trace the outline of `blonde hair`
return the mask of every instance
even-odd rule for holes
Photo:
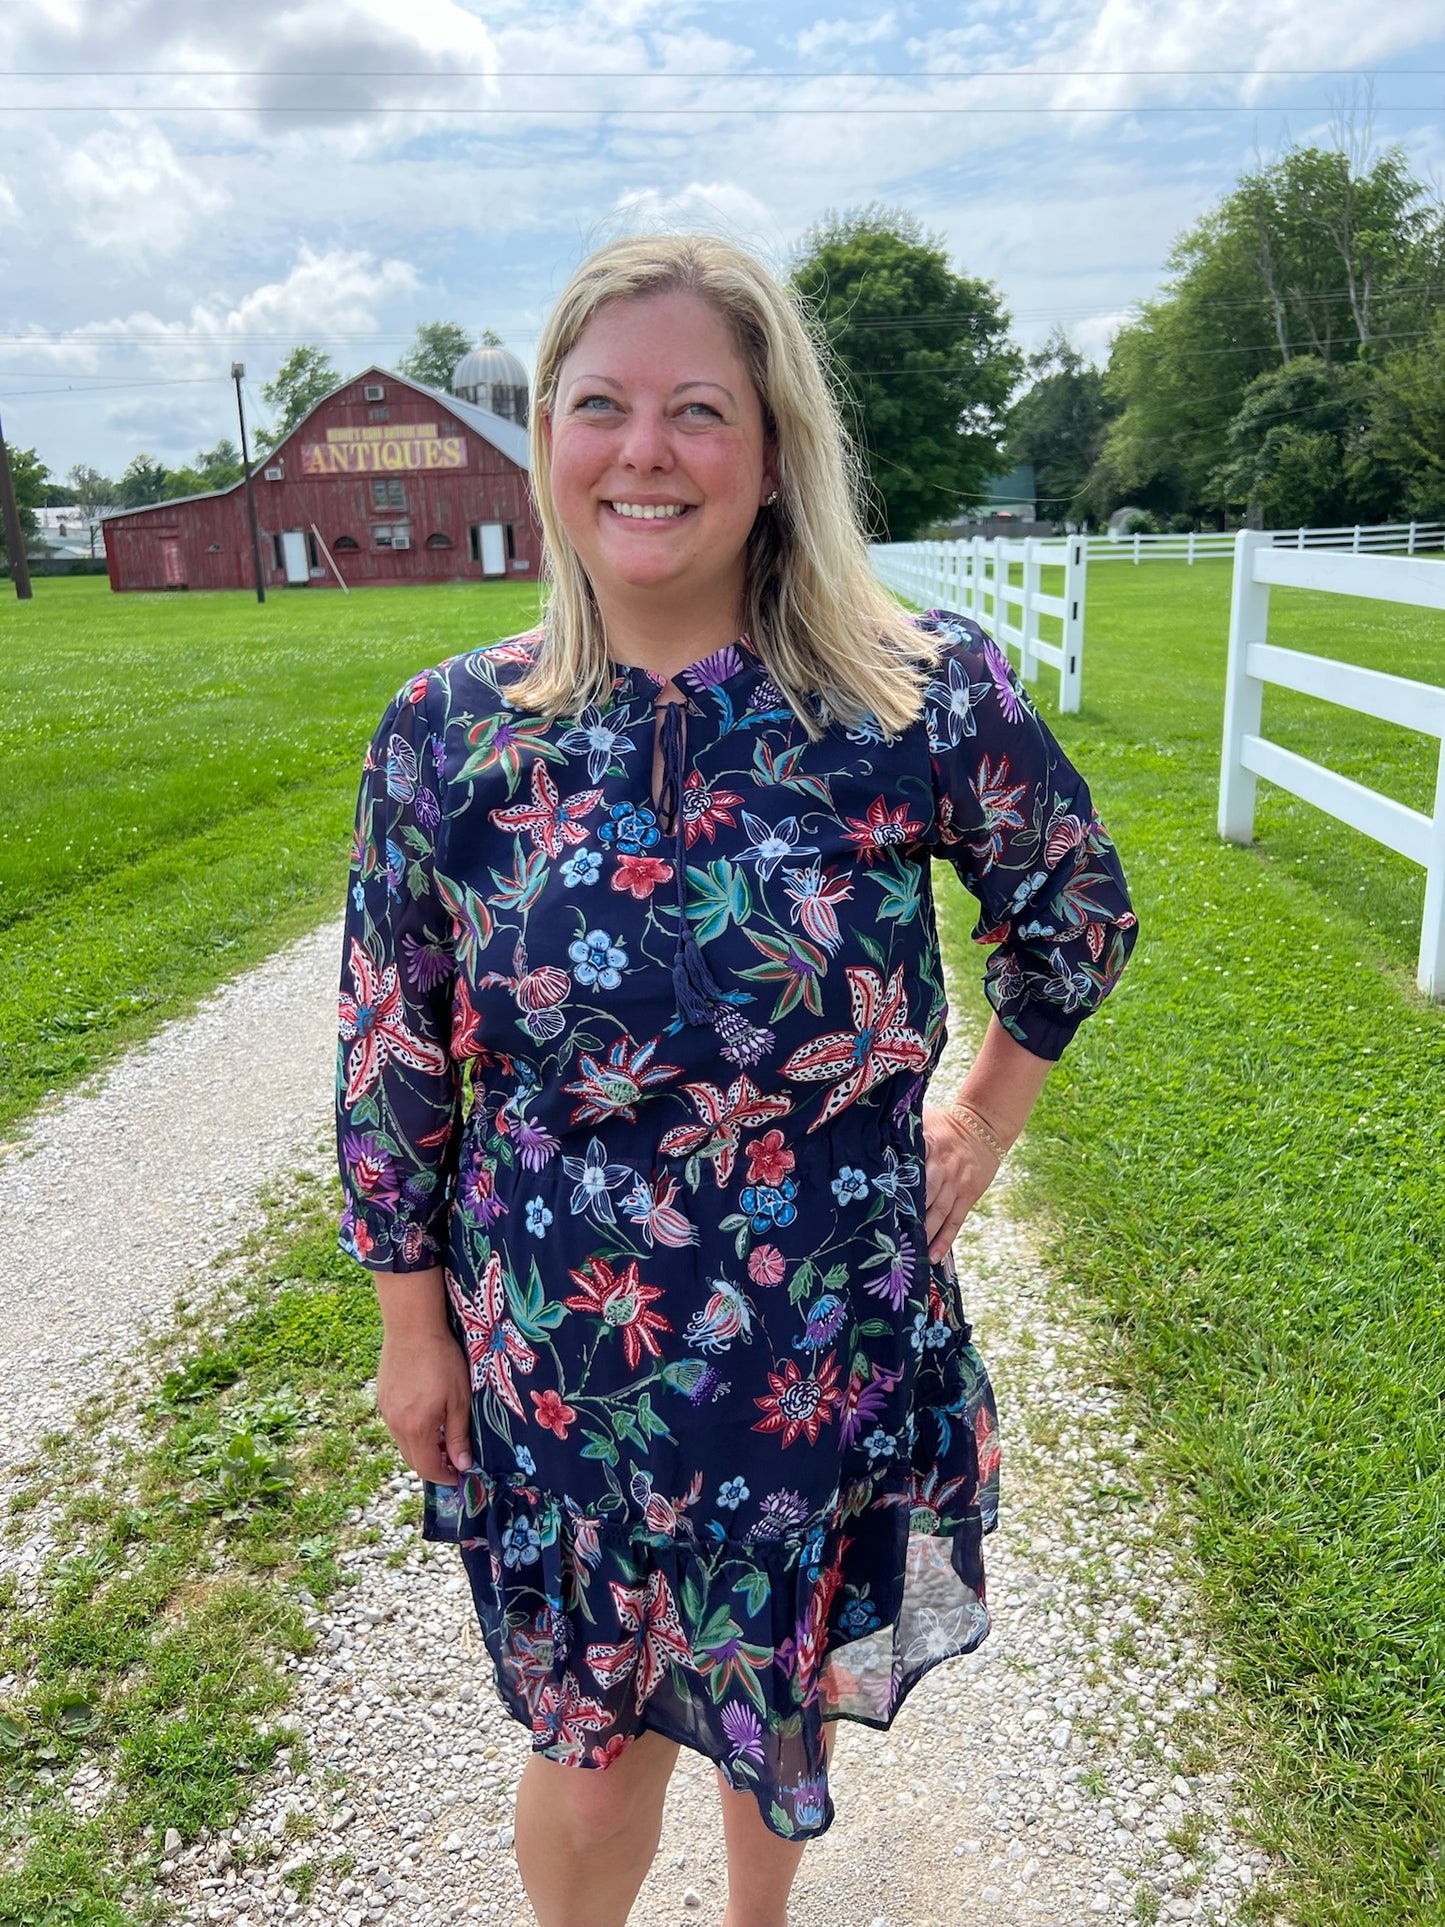
[[[554,410],[559,367],[593,316],[607,304],[683,290],[704,300],[730,324],[755,388],[775,453],[778,503],[759,512],[747,542],[744,628],[773,683],[814,739],[828,722],[857,723],[869,714],[892,736],[921,714],[923,684],[937,648],[872,576],[858,514],[859,472],[821,361],[797,306],[758,260],[731,243],[705,235],[652,235],[611,242],[580,264],[555,305],[539,343],[531,424],[532,481],[544,536],[543,576],[550,588],[536,661],[508,692],[511,702],[551,715],[571,715],[608,694],[608,650],[602,617],[590,582],[552,501],[546,420]]]

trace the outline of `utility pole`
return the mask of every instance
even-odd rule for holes
[[[251,463],[249,457],[242,391],[245,368],[242,362],[232,362],[231,375],[235,384],[246,496],[252,548],[255,585],[258,603],[264,604],[266,599],[262,570],[260,539]]]
[[[6,541],[17,600],[33,599],[24,537],[8,454],[3,435],[3,427],[0,427],[0,508],[3,512]]]

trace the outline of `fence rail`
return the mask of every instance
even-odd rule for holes
[[[950,608],[983,624],[1000,644],[1018,650],[1020,675],[1029,683],[1043,662],[1059,670],[1059,706],[1061,713],[1077,713],[1081,700],[1087,549],[1084,536],[1057,538],[987,538],[876,545],[869,551],[874,572],[885,585],[922,606]],[[1049,565],[1063,567],[1063,594],[1044,592],[1041,571]],[[1045,639],[1039,625],[1044,616],[1060,624],[1059,640]],[[1022,579],[1016,587],[1011,578],[1016,566]]]
[[[1445,548],[1445,522],[1413,522],[1405,523],[1264,531],[1266,538],[1275,548],[1344,550],[1353,553],[1402,552],[1407,556]],[[1120,537],[1097,535],[1086,537],[1090,561],[1139,563],[1150,560],[1184,560],[1191,564],[1197,560],[1234,554],[1236,534],[1195,531],[1175,534],[1137,534]]]
[[[1425,868],[1426,888],[1418,968],[1418,985],[1427,996],[1445,999],[1445,687],[1281,648],[1268,642],[1270,587],[1278,584],[1445,611],[1445,570],[1435,564],[1399,557],[1280,548],[1262,531],[1237,535],[1230,625],[1218,826],[1222,837],[1244,844],[1253,841],[1257,778],[1267,779]],[[1262,694],[1267,683],[1280,686],[1441,739],[1433,815],[1424,815],[1262,737]]]

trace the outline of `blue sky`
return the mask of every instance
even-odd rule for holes
[[[877,199],[909,208],[944,237],[957,266],[998,283],[1026,346],[1059,321],[1097,358],[1131,305],[1157,288],[1170,244],[1255,159],[1293,139],[1330,139],[1331,112],[1372,72],[1376,139],[1400,141],[1422,178],[1445,174],[1445,17],[1435,0],[1074,0],[857,6],[789,0],[766,6],[705,0],[499,0],[8,0],[0,115],[0,404],[8,440],[37,449],[58,476],[78,460],[115,472],[140,448],[176,465],[235,429],[229,362],[244,359],[252,399],[290,344],[315,340],[346,370],[394,360],[420,319],[444,318],[495,329],[529,362],[539,322],[573,265],[597,240],[651,225],[698,224],[748,242],[777,263],[823,211]]]

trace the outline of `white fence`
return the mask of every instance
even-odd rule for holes
[[[1407,523],[1266,531],[1265,538],[1277,548],[1344,550],[1353,553],[1402,552],[1408,556],[1445,547],[1445,522],[1413,522]],[[1236,534],[1196,531],[1176,534],[1097,535],[1086,538],[1089,558],[1094,561],[1131,562],[1136,565],[1149,560],[1185,560],[1192,565],[1196,560],[1234,554]]]
[[[1301,551],[1274,546],[1268,532],[1241,532],[1236,538],[1218,824],[1221,836],[1244,844],[1253,840],[1257,777],[1265,778],[1424,867],[1427,878],[1418,970],[1418,985],[1427,996],[1445,999],[1445,688],[1274,646],[1268,643],[1269,591],[1273,583],[1445,611],[1445,566],[1405,558]],[[1433,816],[1424,815],[1261,737],[1262,701],[1267,682],[1442,739]]]
[[[1072,714],[1080,708],[1087,562],[1087,538],[1072,536],[1061,538],[983,538],[876,545],[869,550],[874,572],[887,587],[923,607],[942,607],[967,615],[984,625],[999,643],[1018,650],[1020,675],[1030,683],[1042,661],[1059,670],[1059,711]],[[1063,566],[1063,594],[1045,593],[1041,573],[1047,565]],[[1039,628],[1042,616],[1054,617],[1062,627],[1060,641],[1045,640]],[[1021,577],[1018,587],[1011,582],[1011,565],[1018,565]]]

